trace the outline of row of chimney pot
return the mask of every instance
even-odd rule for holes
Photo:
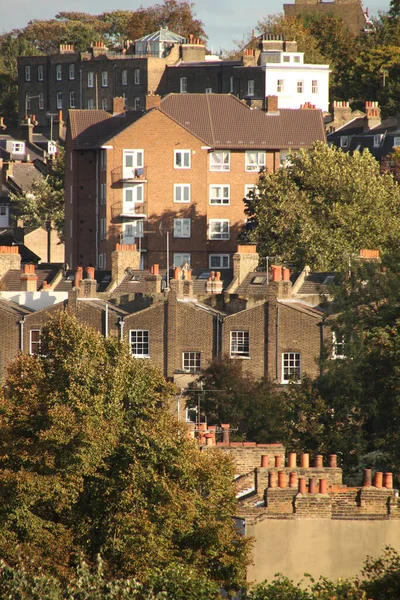
[[[284,458],[280,455],[276,455],[274,458],[274,464],[270,464],[270,457],[267,455],[261,455],[261,467],[265,468],[266,467],[273,466],[277,468],[284,466]],[[310,455],[307,453],[301,453],[300,456],[300,468],[310,468]],[[288,454],[288,468],[297,468],[297,454],[293,452]],[[314,468],[323,468],[323,455],[319,454],[315,456],[314,463]],[[331,468],[337,468],[337,456],[338,455],[334,454],[329,455],[328,466]]]
[[[198,430],[199,440],[200,444],[204,444],[207,446],[211,446],[216,445],[216,439],[217,427],[216,425],[207,427],[207,423],[200,423],[198,426]],[[230,424],[221,424],[222,434],[222,439],[223,443],[229,444],[229,436]]]
[[[183,279],[187,280],[191,280],[192,278],[192,270],[190,269],[183,269],[180,267],[176,267],[174,268],[173,279],[176,280]]]
[[[83,278],[83,269],[81,266],[77,266],[75,270],[74,282],[73,283],[74,287],[78,287],[80,282]],[[93,267],[86,267],[85,271],[86,279],[89,279],[94,280],[95,272],[95,268]]]
[[[390,472],[376,472],[372,481],[372,469],[364,469],[363,487],[369,487],[382,488],[393,489],[393,474]]]
[[[268,480],[268,488],[277,488],[284,489],[288,487],[298,489],[298,493],[303,494],[307,493],[307,487],[308,489],[308,493],[313,494],[319,493],[322,494],[327,494],[327,490],[328,488],[326,479],[319,479],[319,484],[317,478],[313,477],[308,479],[308,486],[304,477],[298,477],[297,472],[289,472],[289,480],[286,471],[280,471],[278,472],[270,472]]]
[[[272,276],[272,281],[276,282],[283,281],[290,281],[290,269],[285,267],[283,267],[280,265],[273,265],[271,266]]]

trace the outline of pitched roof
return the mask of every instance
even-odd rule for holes
[[[309,148],[316,141],[326,141],[322,111],[309,109],[282,109],[275,113],[267,113],[258,109],[251,109],[244,102],[229,94],[170,94],[162,100],[158,109],[207,145],[213,148],[240,149],[261,148],[270,149]],[[120,115],[112,116],[105,111],[79,110],[70,110],[70,125],[74,148],[79,149],[96,148],[148,113],[140,111],[128,111]]]
[[[311,147],[316,140],[325,141],[324,125],[321,111],[309,109],[282,109],[275,113],[266,113],[262,110],[249,108],[244,102],[229,94],[170,94],[161,101],[160,110],[209,146],[213,148],[241,149],[258,148],[281,149],[305,147]]]
[[[71,136],[74,149],[84,149],[97,148],[112,137],[143,116],[143,111],[128,111],[121,114],[113,115],[103,110],[82,110],[74,109],[69,111],[69,117]]]
[[[166,28],[162,28],[155,32],[146,35],[136,40],[136,42],[143,42],[147,43],[156,42],[165,42],[182,43],[186,40],[184,37],[171,31]]]

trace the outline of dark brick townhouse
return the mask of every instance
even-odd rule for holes
[[[1,374],[4,375],[7,365],[21,351],[35,354],[40,352],[40,331],[50,316],[57,310],[69,310],[83,323],[90,325],[107,337],[113,336],[130,345],[133,356],[154,361],[167,377],[184,387],[216,356],[225,354],[241,362],[245,370],[257,378],[268,377],[274,382],[283,384],[307,374],[314,376],[318,374],[318,359],[331,339],[329,330],[324,325],[324,312],[317,306],[322,292],[327,292],[325,281],[328,274],[311,274],[306,270],[294,276],[288,269],[275,265],[269,273],[256,270],[260,259],[253,246],[239,246],[233,258],[233,269],[225,272],[176,267],[166,289],[165,274],[156,263],[148,270],[139,269],[139,253],[135,246],[118,245],[112,256],[112,272],[95,272],[93,266],[62,274],[46,269],[35,271],[33,265],[24,265],[21,272],[17,254],[0,247],[0,284],[3,290],[0,294],[0,322]]]
[[[137,244],[141,254],[141,265],[146,268],[155,263],[167,268],[167,245],[169,253],[168,267],[189,263],[192,268],[229,269],[237,242],[237,237],[244,223],[244,198],[256,184],[260,167],[272,173],[280,167],[281,157],[291,149],[310,148],[316,140],[326,140],[321,110],[308,109],[278,109],[277,97],[268,97],[268,112],[251,108],[232,95],[212,94],[172,94],[162,99],[154,95],[146,98],[146,111],[125,111],[116,98],[114,116],[104,111],[70,110],[66,142],[65,206],[66,210],[66,263],[71,267],[91,265],[99,269],[109,268],[112,253],[117,243]]]

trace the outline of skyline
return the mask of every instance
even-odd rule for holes
[[[233,40],[240,40],[257,25],[257,22],[268,14],[283,12],[283,0],[270,0],[266,9],[266,3],[261,0],[255,0],[251,3],[246,4],[238,0],[221,0],[217,3],[212,0],[202,0],[194,4],[194,14],[203,21],[205,31],[208,36],[208,48],[216,53],[221,49],[229,50],[235,46]],[[3,7],[0,33],[11,31],[12,29],[23,28],[33,19],[53,19],[57,13],[65,10],[65,3],[61,0],[38,0],[34,3],[23,0],[15,0],[5,8],[6,0],[0,0],[0,7]],[[70,0],[68,4],[68,12],[76,11],[97,14],[113,10],[133,10],[138,9],[140,5],[147,7],[161,2],[161,0],[145,0],[134,5],[126,0],[120,1],[117,6],[110,7],[110,3],[105,0]],[[370,15],[377,15],[379,11],[385,11],[389,9],[390,0],[373,0],[368,6]]]

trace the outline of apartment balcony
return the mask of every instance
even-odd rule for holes
[[[111,175],[113,184],[120,183],[147,183],[147,167],[127,167],[119,166],[112,170]]]
[[[146,207],[144,202],[116,202],[111,208],[111,213],[112,219],[147,219]]]

